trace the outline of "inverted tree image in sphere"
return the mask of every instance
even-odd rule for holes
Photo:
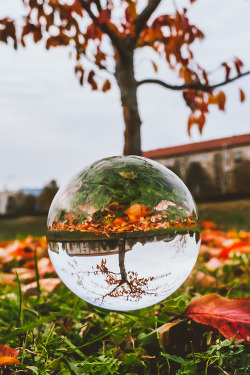
[[[162,301],[179,288],[189,275],[195,264],[198,255],[200,243],[200,228],[195,203],[187,187],[173,172],[157,162],[138,156],[117,156],[100,160],[83,169],[59,189],[50,207],[48,218],[47,238],[50,258],[57,273],[66,286],[79,297],[92,304],[107,309],[121,311],[141,309]]]

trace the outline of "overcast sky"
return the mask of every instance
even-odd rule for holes
[[[42,44],[35,45],[30,42],[25,50],[21,47],[15,52],[11,46],[0,43],[0,191],[7,187],[12,190],[24,187],[42,187],[52,179],[56,179],[60,185],[85,165],[103,157],[122,154],[123,144],[123,122],[119,93],[114,83],[112,90],[105,94],[94,92],[87,86],[81,87],[74,74],[74,59],[70,57],[70,49],[58,48],[46,51]],[[180,92],[172,92],[155,85],[144,85],[139,88],[139,107],[143,122],[142,131],[142,149],[147,150],[245,133],[250,133],[250,75],[226,87],[225,91],[228,97],[225,114],[212,107],[201,137],[194,127],[191,139],[187,134],[187,122],[189,111],[186,107]],[[244,70],[250,70],[250,0],[199,0],[191,6],[184,0],[176,0],[177,6],[186,5],[189,9],[188,14],[195,25],[202,29],[206,36],[205,40],[193,47],[197,61],[209,71],[213,71],[224,61],[229,60],[236,56],[242,59],[245,64]],[[146,51],[136,57],[136,79],[154,77],[151,61],[153,57]],[[22,12],[21,0],[0,0],[0,19],[6,16],[19,17]],[[161,64],[158,77],[175,84],[174,77],[168,71],[165,64]],[[168,12],[172,7],[172,2],[165,0],[158,12]],[[239,87],[245,91],[246,101],[241,105],[239,101]],[[219,70],[214,76],[214,82],[224,78],[224,72]]]

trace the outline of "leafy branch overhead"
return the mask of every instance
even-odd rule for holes
[[[147,83],[154,83],[168,89],[182,91],[184,101],[191,110],[188,122],[188,133],[195,123],[202,132],[210,105],[215,105],[221,110],[225,109],[226,97],[223,91],[215,92],[216,89],[247,75],[250,71],[242,72],[243,62],[237,57],[233,61],[220,63],[221,68],[225,70],[225,79],[214,83],[206,71],[196,62],[192,49],[193,42],[204,40],[204,34],[200,29],[190,22],[187,9],[177,10],[171,14],[166,12],[155,16],[155,11],[159,6],[168,3],[161,0],[122,0],[118,1],[86,0],[76,0],[72,2],[60,0],[23,0],[26,12],[20,34],[17,38],[15,23],[11,18],[0,19],[0,40],[7,43],[8,39],[12,39],[16,49],[20,38],[21,43],[25,48],[27,36],[32,36],[35,43],[45,39],[47,49],[60,46],[70,46],[75,52],[76,66],[75,71],[81,85],[88,84],[95,90],[106,92],[111,88],[111,81],[116,80],[120,89],[126,127],[125,138],[125,153],[140,154],[140,137],[133,128],[140,128],[141,122],[138,114],[133,114],[132,107],[137,107],[136,91],[138,87]],[[179,84],[174,85],[154,77],[149,77],[137,82],[134,73],[134,51],[145,48],[151,48],[152,52],[165,62],[167,67],[176,73]],[[138,143],[138,148],[126,144],[126,137],[130,137],[134,143]],[[244,93],[240,89],[240,102],[244,101],[245,97]],[[154,61],[153,66],[156,74],[159,68]],[[133,115],[127,115],[130,110]],[[195,0],[189,1],[194,4]]]

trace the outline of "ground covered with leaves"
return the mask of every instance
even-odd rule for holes
[[[87,304],[72,293],[61,283],[54,271],[48,257],[45,237],[1,242],[0,247],[1,268],[0,273],[0,374],[60,374],[65,375],[102,374],[208,374],[250,374],[250,356],[249,352],[250,330],[249,273],[250,233],[232,230],[223,232],[210,222],[203,222],[201,250],[196,266],[189,278],[181,288],[166,300],[152,307],[134,312],[119,313],[106,311]]]

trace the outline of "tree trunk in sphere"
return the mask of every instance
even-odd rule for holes
[[[138,109],[137,94],[137,86],[136,81],[134,75],[134,63],[133,50],[127,54],[126,58],[119,57],[116,63],[116,78],[121,94],[121,100],[123,109],[123,113],[125,125],[125,132],[124,155],[142,155],[141,146],[141,135],[140,131],[141,125],[141,121]]]

